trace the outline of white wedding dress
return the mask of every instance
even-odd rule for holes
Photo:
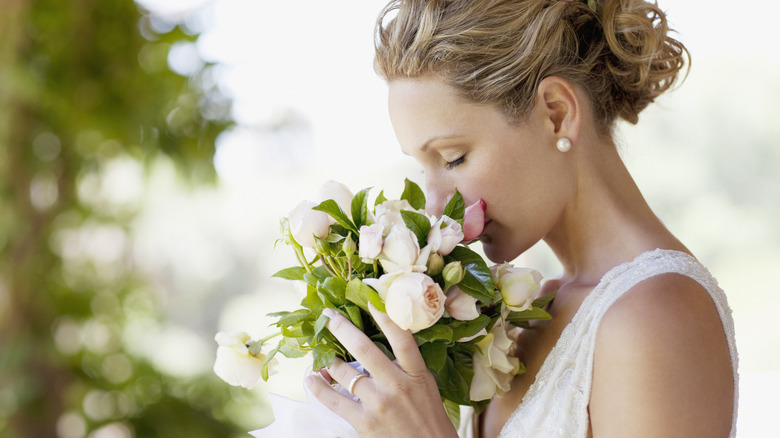
[[[735,437],[738,387],[737,358],[733,321],[725,294],[704,266],[688,254],[676,251],[656,249],[642,254],[634,260],[611,269],[582,303],[580,308],[567,326],[542,366],[522,402],[512,414],[500,433],[499,438],[557,437],[566,438],[587,438],[589,427],[588,406],[591,392],[594,345],[598,326],[604,314],[616,300],[638,283],[651,277],[667,273],[677,273],[691,278],[700,284],[708,291],[716,306],[726,334],[734,372],[734,411],[730,436]]]

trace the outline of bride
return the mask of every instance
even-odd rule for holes
[[[549,310],[554,317],[520,333],[516,352],[529,370],[515,378],[509,392],[493,400],[473,422],[472,435],[480,437],[734,437],[736,420],[737,360],[730,309],[716,281],[652,212],[620,159],[612,133],[617,118],[636,124],[640,111],[673,84],[683,70],[686,49],[668,33],[665,14],[655,4],[634,0],[394,0],[379,15],[376,44],[376,69],[388,82],[390,117],[403,152],[414,157],[425,171],[430,213],[438,214],[456,186],[468,204],[482,198],[486,204],[486,223],[481,239],[486,255],[495,262],[510,261],[542,239],[553,251],[564,268],[560,278],[546,282],[542,293],[558,292]],[[444,409],[434,381],[426,368],[410,333],[397,327],[381,312],[372,312],[392,345],[397,361],[391,362],[358,330],[337,313],[328,328],[370,372],[370,377],[353,380],[358,371],[338,359],[324,374],[353,389],[359,402],[336,392],[319,376],[310,376],[305,382],[316,399],[352,424],[362,437],[457,437]]]

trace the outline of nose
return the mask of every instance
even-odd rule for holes
[[[442,213],[445,205],[451,195],[454,194],[454,189],[448,184],[444,183],[440,180],[426,175],[426,201],[426,213],[439,217]]]

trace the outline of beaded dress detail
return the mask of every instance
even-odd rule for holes
[[[588,406],[591,392],[593,359],[596,333],[603,315],[616,300],[638,283],[654,276],[669,273],[681,274],[694,280],[707,290],[715,304],[725,331],[731,358],[734,380],[734,398],[731,437],[735,437],[737,404],[738,364],[733,319],[724,293],[704,266],[688,254],[676,251],[658,249],[640,254],[635,260],[620,265],[607,272],[596,287],[585,299],[570,323],[565,328],[556,344],[546,359],[520,405],[512,414],[500,433],[499,438],[555,437],[586,438],[589,428]]]

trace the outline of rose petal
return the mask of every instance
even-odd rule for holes
[[[463,229],[464,241],[471,241],[478,238],[482,233],[484,229],[486,203],[481,199],[480,199],[465,209]]]

